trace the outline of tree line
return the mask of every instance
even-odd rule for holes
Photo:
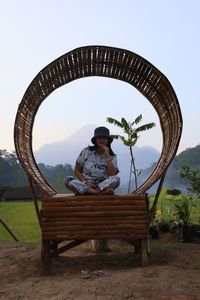
[[[0,151],[0,188],[3,193],[7,187],[13,187],[28,186],[29,184],[26,175],[19,161],[15,152],[11,153],[4,149]],[[59,164],[55,166],[51,166],[43,164],[44,163],[39,163],[38,166],[41,172],[49,183],[56,191],[61,193],[65,192],[66,194],[66,189],[64,185],[64,178],[67,176],[73,176],[73,167],[69,164]]]

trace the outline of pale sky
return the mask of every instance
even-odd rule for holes
[[[168,77],[178,97],[183,114],[184,126],[179,152],[188,147],[193,147],[200,143],[200,124],[199,79],[200,61],[199,57],[200,49],[200,0],[194,0],[100,0],[64,0],[0,0],[0,80],[1,84],[0,93],[0,149],[6,149],[10,151],[14,149],[13,138],[14,121],[18,105],[26,89],[37,73],[51,61],[77,47],[89,45],[105,45],[128,49],[146,58]],[[64,139],[83,126],[88,124],[107,125],[113,133],[117,131],[111,126],[105,123],[107,116],[118,118],[124,117],[131,121],[142,112],[144,122],[155,122],[158,127],[142,135],[138,144],[140,146],[149,145],[161,150],[162,140],[158,119],[154,110],[147,100],[131,86],[125,83],[110,79],[93,77],[78,80],[59,88],[47,98],[40,108],[35,121],[34,132],[34,150],[45,144]]]

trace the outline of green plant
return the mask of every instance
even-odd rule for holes
[[[174,213],[178,220],[181,224],[186,225],[188,224],[190,220],[190,216],[193,208],[197,206],[197,201],[200,195],[200,178],[197,170],[193,169],[188,166],[182,166],[181,169],[180,173],[180,177],[186,180],[186,181],[189,185],[188,191],[192,192],[192,196],[184,197],[182,200],[176,201],[174,205],[175,211]]]
[[[186,181],[189,185],[189,186],[188,190],[192,192],[193,193],[193,197],[194,199],[198,199],[200,195],[200,176],[198,175],[198,171],[195,169],[193,169],[188,166],[182,166],[181,169],[180,173],[180,177],[186,180]]]
[[[130,188],[132,173],[134,176],[135,190],[138,186],[137,181],[138,176],[141,174],[141,171],[137,169],[135,163],[135,159],[133,155],[133,148],[138,140],[139,138],[138,132],[139,133],[143,131],[148,130],[154,127],[155,127],[155,123],[148,123],[138,127],[134,128],[133,126],[137,125],[138,124],[142,121],[142,114],[141,114],[132,122],[128,122],[125,118],[121,118],[121,121],[115,119],[111,117],[107,117],[107,122],[108,122],[121,128],[122,128],[126,136],[120,135],[112,135],[112,137],[116,139],[120,139],[123,143],[124,145],[129,147],[130,155],[131,156],[130,171],[129,179],[128,192],[130,192]]]
[[[177,196],[181,194],[181,191],[178,189],[171,189],[173,190],[168,189],[167,192],[167,194],[175,196]]]
[[[189,223],[190,219],[190,217],[192,209],[195,205],[195,203],[193,201],[192,197],[185,197],[184,199],[177,201],[175,201],[174,206],[174,214],[176,217],[178,222],[183,225],[187,225]]]

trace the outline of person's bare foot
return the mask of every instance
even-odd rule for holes
[[[101,194],[106,195],[110,195],[114,194],[114,190],[111,188],[110,188],[103,190],[101,193]]]
[[[94,195],[99,195],[100,193],[100,191],[91,187],[89,187],[87,191],[87,194]]]

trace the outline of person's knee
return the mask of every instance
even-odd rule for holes
[[[116,176],[110,176],[110,177],[112,181],[112,185],[116,186],[115,187],[115,188],[119,186],[120,184],[120,177],[115,175]]]
[[[113,176],[113,181],[117,184],[119,185],[120,183],[120,177],[118,176]]]
[[[70,176],[68,176],[64,178],[64,185],[67,187],[71,186],[71,182],[74,180],[74,177]]]

